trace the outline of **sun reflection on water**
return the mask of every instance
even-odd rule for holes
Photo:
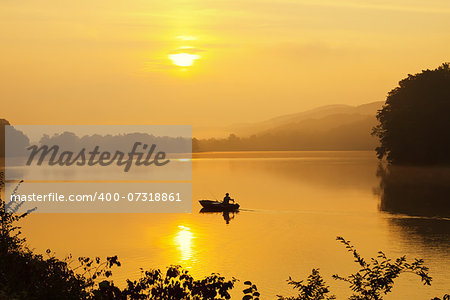
[[[191,230],[191,228],[181,225],[179,225],[178,228],[179,229],[175,237],[174,236],[174,241],[178,248],[180,252],[180,255],[181,261],[189,261],[193,260],[193,243],[194,235]]]

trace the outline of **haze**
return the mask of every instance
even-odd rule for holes
[[[434,68],[450,58],[450,2],[446,0],[348,1],[301,0],[297,1],[142,1],[16,1],[4,0],[0,5],[0,55],[0,94],[2,106],[2,116],[14,124],[191,124],[198,127],[257,121],[333,103],[354,105],[382,100],[401,78],[428,68]]]

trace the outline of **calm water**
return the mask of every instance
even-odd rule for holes
[[[450,221],[447,217],[448,205],[439,209],[443,218],[432,217],[433,211],[423,209],[421,199],[411,204],[401,197],[410,193],[425,199],[438,197],[448,190],[429,187],[428,193],[408,192],[417,186],[414,182],[410,185],[403,183],[387,190],[381,202],[380,181],[383,177],[377,176],[378,163],[372,152],[285,152],[279,153],[261,152],[257,153],[207,153],[197,155],[193,160],[193,214],[33,214],[24,222],[24,231],[31,247],[39,251],[50,248],[62,257],[67,254],[93,256],[118,255],[123,266],[115,271],[114,279],[121,286],[126,278],[138,278],[140,268],[160,268],[179,263],[198,277],[215,272],[256,283],[264,299],[272,299],[278,294],[294,296],[294,292],[285,282],[289,275],[298,280],[306,278],[313,268],[319,267],[334,293],[341,299],[348,295],[346,284],[331,279],[332,274],[346,275],[356,270],[352,257],[335,239],[338,235],[352,241],[363,256],[372,257],[381,249],[394,258],[405,254],[410,258],[424,258],[433,278],[432,287],[423,287],[418,277],[405,275],[397,281],[392,294],[386,299],[429,299],[449,292],[450,282],[448,271],[450,264]],[[221,198],[226,191],[241,204],[242,210],[235,215],[199,214],[200,207],[196,200]],[[234,294],[241,296],[242,284],[238,283]],[[385,178],[385,188],[394,181]],[[442,196],[447,200],[449,193]],[[440,195],[433,195],[438,190]]]

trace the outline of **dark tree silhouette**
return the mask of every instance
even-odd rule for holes
[[[376,149],[379,159],[386,157],[388,161],[394,164],[414,164],[418,165],[435,164],[450,164],[450,69],[449,64],[446,63],[434,70],[425,70],[418,74],[410,75],[399,82],[399,86],[390,91],[385,104],[377,115],[379,123],[373,130],[373,134],[379,138],[381,145]]]

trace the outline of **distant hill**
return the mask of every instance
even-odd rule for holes
[[[262,122],[247,124],[238,124],[231,127],[233,133],[242,136],[250,135],[285,125],[289,125],[293,123],[298,123],[307,120],[319,120],[331,115],[335,115],[339,114],[344,115],[357,115],[376,116],[377,110],[381,108],[384,102],[382,101],[378,101],[357,106],[354,106],[339,104],[323,106],[302,112],[279,116]]]
[[[227,138],[221,139],[208,139],[196,140],[193,148],[202,151],[260,150],[373,150],[376,146],[377,140],[369,134],[376,123],[376,113],[382,106],[384,102],[380,101],[357,106],[341,105],[330,105],[303,112],[276,117],[262,122],[247,124],[240,124],[232,126],[234,134]]]

